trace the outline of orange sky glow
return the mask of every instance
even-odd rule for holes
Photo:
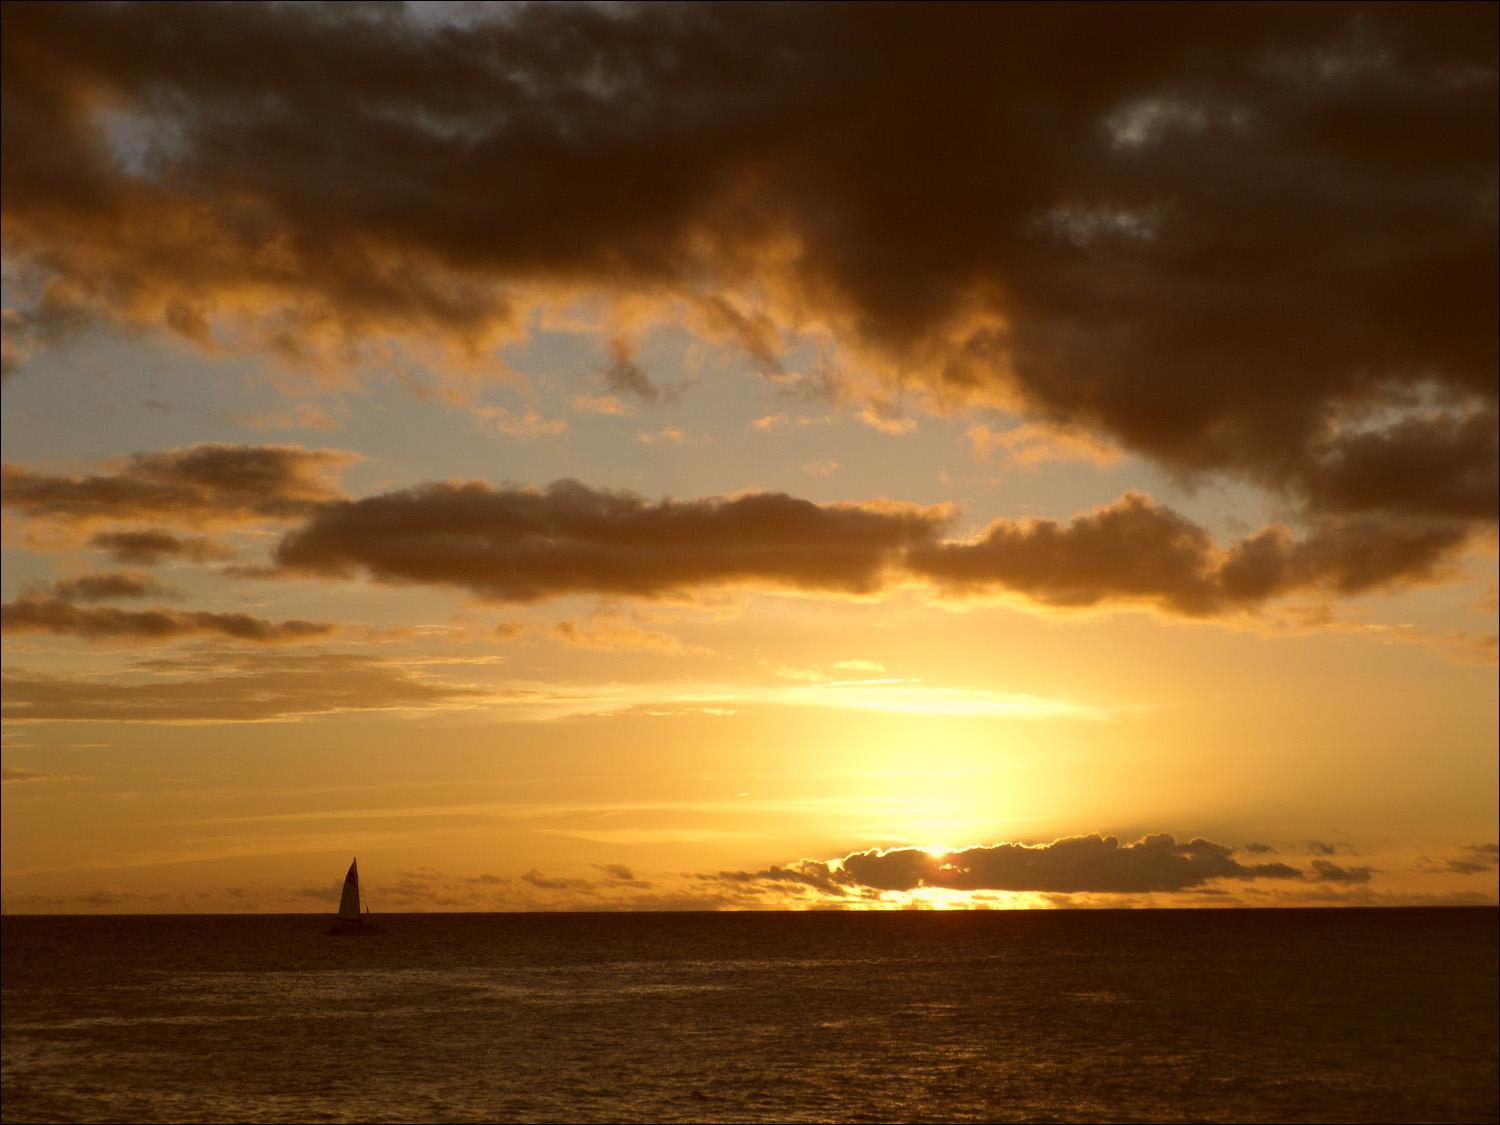
[[[3,806],[0,904],[6,912],[331,911],[353,854],[374,911],[1495,904],[1497,860],[1497,74],[1495,6],[689,5],[5,5],[3,21]]]

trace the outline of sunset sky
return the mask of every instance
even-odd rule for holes
[[[1465,5],[6,5],[3,20],[3,906],[6,911],[332,911],[351,855],[375,910],[1488,903],[1497,901],[1497,7]]]

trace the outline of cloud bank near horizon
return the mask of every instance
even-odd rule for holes
[[[1282,863],[1240,864],[1232,847],[1200,838],[1179,844],[1173,835],[1159,832],[1123,846],[1117,837],[1094,834],[1060,838],[1046,844],[995,843],[936,854],[916,847],[854,852],[834,861],[807,861],[757,872],[722,872],[712,878],[740,884],[788,884],[835,896],[922,890],[1027,892],[1066,895],[1085,893],[1133,895],[1187,891],[1223,880],[1317,880],[1318,876]]]

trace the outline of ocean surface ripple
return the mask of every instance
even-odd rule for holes
[[[323,916],[3,917],[3,1120],[8,1121],[1495,1121],[1500,1113],[1500,911],[1488,909],[938,913],[391,915],[380,936],[330,938]]]

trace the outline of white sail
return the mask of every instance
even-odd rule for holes
[[[358,883],[357,860],[352,861],[344,882],[338,913],[339,920],[360,920],[360,901]]]

